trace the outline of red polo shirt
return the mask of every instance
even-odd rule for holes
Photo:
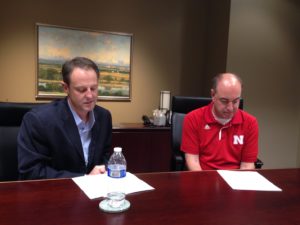
[[[238,110],[230,122],[224,125],[221,124],[216,121],[213,116],[212,111],[213,104],[212,103],[207,106],[205,106],[190,112],[185,117],[183,126],[181,150],[184,152],[192,154],[199,154],[199,159],[202,170],[215,169],[236,169],[240,168],[240,162],[256,162],[258,151],[258,124],[256,118],[242,110]]]

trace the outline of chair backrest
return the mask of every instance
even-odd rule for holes
[[[183,152],[180,149],[182,132],[182,128],[183,122],[185,115],[191,111],[209,104],[211,102],[211,98],[207,97],[200,97],[180,96],[173,96],[172,101],[172,111],[171,128],[172,136],[171,134],[172,144],[172,153],[173,151],[172,160],[172,170],[178,171],[185,170],[185,160]],[[243,110],[243,99],[241,99],[239,108]]]
[[[35,106],[40,105],[35,103],[14,103],[0,102],[0,181],[9,181],[18,180],[18,170],[17,147],[17,137],[22,120],[24,115]]]

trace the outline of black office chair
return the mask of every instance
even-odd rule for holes
[[[0,102],[0,181],[11,181],[18,180],[18,170],[17,147],[17,137],[19,130],[23,117],[30,109],[39,104],[31,103],[12,103]]]
[[[200,107],[207,105],[211,102],[211,98],[205,97],[197,97],[177,96],[173,96],[172,101],[172,113],[171,128],[172,138],[171,136],[172,142],[172,171],[179,171],[186,170],[185,165],[185,160],[184,153],[180,150],[182,131],[183,120],[186,114],[191,111]],[[255,164],[255,166],[257,169],[262,167],[263,164],[261,160],[258,159]],[[243,106],[244,102],[243,99],[241,99],[239,108],[243,110]]]

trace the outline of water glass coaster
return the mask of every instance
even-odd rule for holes
[[[120,192],[112,192],[107,194],[107,198],[103,200],[99,203],[99,208],[104,211],[107,212],[112,213],[116,213],[125,211],[130,208],[130,203],[129,201],[125,199],[125,194]]]

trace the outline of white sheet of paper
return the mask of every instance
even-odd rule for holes
[[[283,190],[276,186],[256,171],[236,171],[222,170],[218,170],[218,172],[221,176],[228,184],[232,189],[241,190],[247,190],[266,191],[281,191]]]
[[[126,176],[120,179],[107,177],[107,173],[98,175],[90,175],[73,178],[72,179],[90,199],[102,197],[106,197],[108,192],[115,190],[121,191],[125,193],[125,194],[129,194],[135,192],[150,190],[153,190],[154,188],[134,175],[129,172],[126,172]]]

